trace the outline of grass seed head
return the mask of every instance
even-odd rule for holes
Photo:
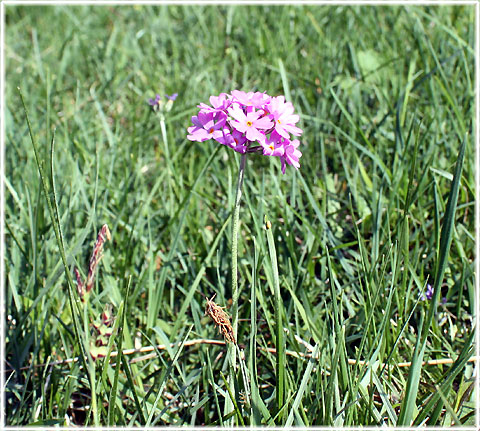
[[[213,301],[214,294],[211,299],[207,299],[205,314],[210,316],[218,327],[221,334],[222,333],[226,341],[236,344],[235,335],[234,337],[233,329],[229,317],[225,312],[222,307],[217,304]]]

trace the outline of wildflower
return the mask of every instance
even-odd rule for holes
[[[269,109],[272,114],[275,125],[275,132],[284,138],[288,139],[290,138],[289,133],[299,137],[302,133],[302,130],[293,125],[299,121],[299,115],[293,114],[294,110],[293,105],[289,102],[285,102],[283,95],[270,99]]]
[[[158,105],[159,105],[160,101],[160,95],[158,94],[157,93],[154,99],[150,98],[148,102],[150,106],[154,107]]]
[[[298,140],[288,141],[288,139],[284,141],[284,153],[281,157],[282,167],[282,173],[285,173],[285,166],[286,168],[285,162],[293,166],[297,169],[300,167],[299,158],[303,155],[297,148],[300,143]]]
[[[268,130],[272,125],[271,120],[265,117],[262,117],[263,111],[257,111],[253,110],[245,114],[241,108],[236,105],[233,107],[229,108],[228,113],[236,120],[233,124],[233,127],[238,131],[246,134],[246,138],[250,141],[254,141],[263,139],[263,136],[258,129]]]
[[[203,142],[203,141],[222,136],[222,132],[221,129],[225,123],[226,119],[226,115],[222,113],[209,112],[207,113],[200,111],[197,116],[193,116],[192,119],[194,126],[188,128],[189,135],[186,137],[190,140]]]
[[[420,297],[420,298],[422,301],[431,300],[433,297],[434,292],[433,288],[434,287],[429,284],[427,284],[425,294],[422,293]]]
[[[232,101],[226,97],[229,96],[225,93],[222,93],[218,96],[210,96],[209,100],[212,106],[207,105],[201,102],[198,106],[203,112],[223,112],[231,105]]]
[[[263,150],[263,154],[269,156],[283,156],[285,151],[285,150],[283,142],[278,141],[265,136],[263,140],[260,141],[261,146]]]
[[[270,101],[271,97],[264,93],[258,92],[250,92],[246,93],[242,91],[234,90],[232,92],[232,100],[238,102],[242,105],[247,107],[252,106],[250,107],[258,108],[264,105]]]
[[[165,96],[168,100],[175,101],[178,95],[178,93],[173,93],[171,96],[166,94]]]
[[[300,167],[299,160],[303,153],[298,149],[300,142],[296,139],[291,140],[291,136],[299,136],[304,132],[295,125],[299,120],[299,116],[295,114],[292,103],[286,102],[284,96],[272,97],[263,92],[245,92],[234,89],[231,94],[223,93],[209,98],[210,105],[203,103],[198,104],[199,112],[197,116],[192,117],[193,126],[188,128],[188,140],[201,142],[212,139],[240,153],[260,153],[266,156],[280,157],[283,174],[288,163],[297,169]]]
[[[247,151],[247,147],[245,143],[247,139],[244,134],[237,130],[233,130],[231,134],[229,129],[225,127],[222,130],[222,135],[213,138],[218,142],[229,147],[242,154],[243,154]]]
[[[152,108],[155,112],[168,112],[172,109],[173,103],[176,99],[178,95],[178,93],[174,93],[171,95],[165,94],[164,96],[167,100],[166,104],[165,102],[161,100],[161,96],[158,94],[156,94],[155,98],[148,99],[148,103]]]

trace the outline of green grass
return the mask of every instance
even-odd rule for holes
[[[74,6],[6,6],[5,38],[5,300],[6,374],[6,424],[11,425],[251,425],[438,425],[474,425],[475,391],[473,386],[475,315],[474,20],[474,6]],[[204,315],[205,295],[232,313],[231,264],[232,221],[240,156],[212,142],[191,143],[185,133],[198,103],[233,89],[266,91],[270,95],[285,94],[302,118],[301,170],[281,174],[279,160],[252,155],[247,158],[238,232],[238,352],[220,344],[190,343],[194,340],[223,340],[210,318]],[[73,267],[85,276],[97,233],[105,222],[111,230],[88,304],[78,302]],[[92,324],[108,304],[113,305],[115,320],[106,358],[94,361],[88,353],[94,335]],[[163,121],[146,104],[150,96],[180,93]],[[153,352],[109,356],[113,351],[153,346]],[[436,288],[432,301],[418,299],[428,283]],[[423,365],[423,361],[451,358],[447,365]],[[51,365],[56,361],[80,356],[80,360]],[[230,370],[230,355],[236,354],[236,370]]]

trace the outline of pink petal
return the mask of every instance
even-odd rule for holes
[[[246,134],[247,139],[250,141],[255,141],[259,139],[262,139],[262,135],[256,128],[252,127],[247,127]]]
[[[303,130],[295,126],[288,124],[287,124],[283,126],[285,130],[286,130],[296,136],[300,136],[303,132]]]
[[[233,105],[232,107],[228,109],[228,113],[235,119],[239,122],[243,122],[246,121],[246,117],[247,118],[243,112],[238,106],[239,105]]]
[[[255,127],[263,129],[268,129],[272,127],[273,125],[272,121],[266,117],[256,119],[254,123]]]

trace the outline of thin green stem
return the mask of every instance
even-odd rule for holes
[[[232,266],[231,264],[232,272],[232,319],[234,335],[237,337],[238,316],[238,296],[239,298],[238,285],[238,241],[239,217],[240,206],[246,161],[246,154],[243,154],[241,158],[238,179],[236,193],[235,204],[233,216],[232,241]]]
[[[34,152],[36,162],[40,177],[42,189],[46,200],[49,213],[52,224],[59,249],[62,262],[64,266],[67,284],[69,304],[72,316],[75,337],[78,341],[81,354],[80,357],[85,370],[87,370],[86,355],[81,333],[79,327],[79,323],[77,320],[78,307],[76,303],[76,297],[74,293],[74,283],[70,273],[66,256],[60,222],[60,218],[56,201],[55,184],[53,174],[53,154],[54,136],[53,134],[51,145],[51,178],[49,182],[43,167],[43,162],[40,158],[39,152],[36,141],[34,137],[30,121],[22,92],[19,87],[16,87],[21,100],[26,119],[30,137]]]
[[[246,163],[246,153],[241,156],[240,164],[237,185],[233,216],[232,239],[232,260],[231,264],[232,272],[232,325],[235,338],[238,342],[237,330],[238,326],[238,300],[239,296],[238,283],[238,263],[237,259],[238,253],[238,239],[239,219],[240,203]],[[237,359],[235,346],[229,344],[228,348],[231,360],[231,370],[229,382],[233,391],[234,398],[236,395],[235,385],[233,384],[234,380]],[[226,409],[230,410],[233,406],[227,397],[226,402]]]
[[[172,197],[173,186],[172,184],[174,177],[174,172],[169,150],[168,138],[166,128],[165,118],[163,114],[164,113],[160,113],[160,124],[162,139],[164,143],[164,147],[166,163],[169,173],[168,177],[169,177],[168,185],[169,191],[169,196]],[[173,214],[173,210],[174,206],[170,204],[170,210],[172,216]]]
[[[279,424],[282,420],[283,413],[281,413],[284,406],[285,396],[285,356],[284,335],[282,315],[283,304],[280,289],[279,277],[276,250],[273,235],[271,223],[265,214],[265,224],[267,236],[267,240],[272,270],[275,300],[275,332],[277,357],[276,358],[276,401],[277,413],[279,413],[278,422]]]

